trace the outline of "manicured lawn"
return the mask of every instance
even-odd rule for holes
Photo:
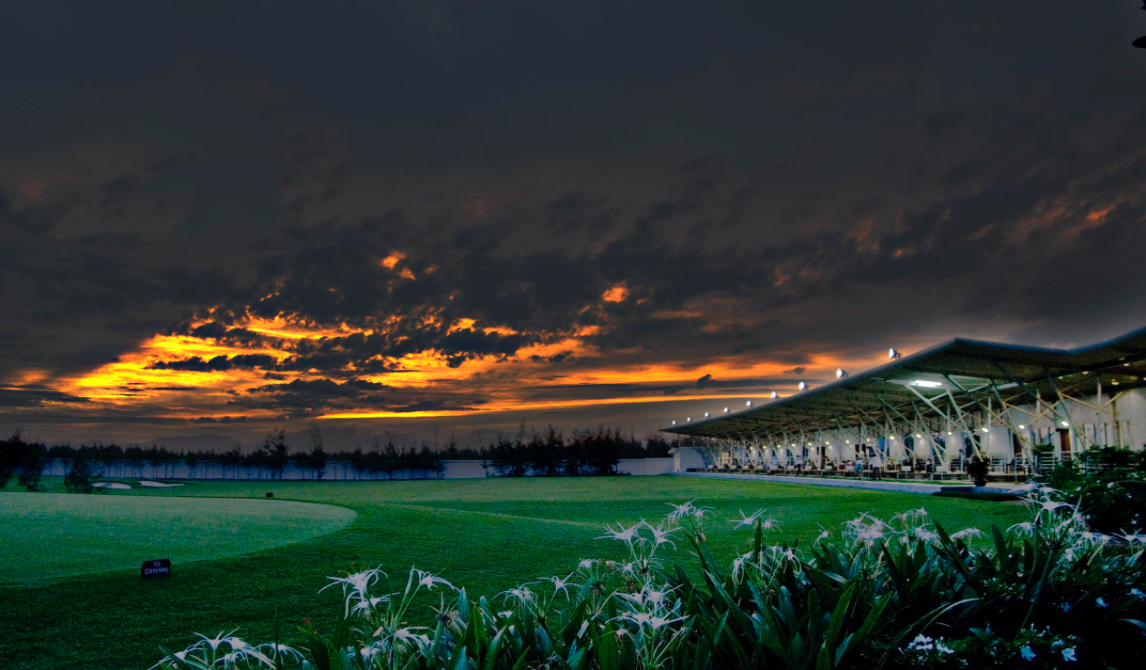
[[[139,568],[144,559],[167,558],[178,564],[250,553],[311,538],[344,528],[356,515],[348,508],[310,503],[279,501],[272,504],[251,500],[133,497],[112,494],[84,496],[52,493],[7,493],[0,493],[0,560],[2,582],[33,582],[80,574]]]
[[[67,496],[80,506],[118,502],[174,503],[182,524],[218,526],[199,498],[250,499],[221,501],[225,508],[267,510],[247,524],[238,521],[217,542],[230,544],[250,533],[252,543],[275,538],[263,522],[268,516],[283,524],[283,534],[298,533],[300,520],[280,520],[283,499],[323,503],[348,508],[359,514],[349,526],[326,535],[276,547],[250,544],[239,557],[229,549],[212,555],[225,557],[191,563],[174,562],[173,577],[141,581],[136,560],[128,570],[63,578],[34,586],[0,585],[0,668],[148,668],[162,655],[157,648],[182,649],[193,632],[215,633],[236,628],[250,641],[272,640],[276,625],[286,640],[305,617],[324,627],[332,622],[339,596],[331,591],[317,594],[328,576],[378,565],[391,574],[391,587],[399,589],[412,565],[435,572],[475,594],[493,595],[507,588],[545,576],[568,573],[579,558],[621,558],[624,549],[618,543],[596,539],[607,522],[657,521],[670,509],[665,503],[691,500],[716,509],[707,538],[718,559],[730,560],[750,540],[746,532],[733,533],[727,519],[765,507],[782,525],[776,541],[806,541],[866,511],[884,517],[922,506],[951,531],[970,526],[1009,525],[1025,518],[1025,511],[1015,504],[758,482],[674,477],[597,478],[399,482],[194,482],[177,489],[136,489],[93,496]],[[20,520],[19,531],[0,521],[0,547],[17,538],[25,549],[10,564],[25,566],[44,560],[53,564],[78,520],[74,513],[52,513],[58,496],[32,494],[43,501],[32,520]],[[92,524],[72,546],[100,552],[107,537],[124,535],[113,515],[108,523]],[[674,557],[692,565],[683,544]],[[13,580],[5,559],[1,582]],[[169,555],[152,543],[147,552]],[[115,551],[130,551],[123,543]]]

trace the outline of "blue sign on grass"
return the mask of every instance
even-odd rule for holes
[[[157,559],[144,562],[141,569],[141,577],[145,578],[150,577],[171,575],[171,563],[170,559]]]

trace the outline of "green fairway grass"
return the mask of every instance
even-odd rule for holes
[[[113,495],[76,495],[49,493],[0,493],[0,582],[29,582],[80,574],[132,568],[138,570],[144,560],[169,557],[176,566],[192,561],[219,558],[258,551],[336,531],[351,522],[356,514],[347,508],[309,503],[216,499],[165,498]]]
[[[579,558],[621,558],[626,552],[619,542],[598,539],[606,522],[656,521],[671,510],[666,503],[692,500],[715,509],[707,535],[716,558],[726,562],[745,549],[750,533],[733,531],[728,520],[763,507],[782,524],[773,541],[811,541],[823,527],[837,532],[841,523],[866,512],[885,517],[921,506],[948,529],[1010,525],[1027,517],[1017,504],[766,482],[670,477],[557,478],[387,482],[195,482],[173,489],[137,489],[94,496],[67,496],[79,501],[137,501],[182,505],[213,496],[272,510],[284,499],[342,506],[358,512],[354,523],[329,534],[244,555],[219,558],[178,566],[171,578],[140,580],[137,569],[64,578],[36,586],[0,585],[0,668],[148,669],[161,655],[157,647],[183,649],[195,631],[212,634],[236,628],[249,641],[273,640],[276,626],[285,641],[295,640],[296,626],[306,618],[328,630],[338,609],[339,595],[332,590],[317,594],[328,576],[378,566],[391,574],[385,590],[399,590],[411,565],[430,570],[478,595],[494,595],[507,588],[546,576],[569,573]],[[50,559],[62,532],[50,526],[74,523],[74,517],[40,512],[40,530],[25,530],[28,553],[16,563]],[[668,556],[693,566],[685,544]],[[100,531],[87,531],[85,543],[100,543]],[[0,528],[0,542],[6,541],[7,528]]]

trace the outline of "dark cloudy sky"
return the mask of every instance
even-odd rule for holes
[[[1146,53],[1128,44],[1146,31],[1146,16],[1133,0],[1006,2],[579,2],[405,0],[398,2],[207,2],[3,3],[0,27],[0,427],[53,441],[229,436],[251,444],[274,425],[297,431],[316,416],[331,442],[353,442],[380,433],[467,440],[525,424],[584,428],[603,424],[637,432],[829,376],[837,367],[868,368],[892,345],[909,352],[957,335],[1051,346],[1085,344],[1146,324]]]

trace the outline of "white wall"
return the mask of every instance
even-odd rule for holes
[[[621,474],[627,474],[637,476],[647,476],[671,474],[674,470],[674,466],[675,458],[649,458],[645,459],[621,459],[618,464],[617,471]]]
[[[213,462],[202,462],[193,470],[182,462],[171,462],[154,468],[146,463],[141,464],[125,461],[118,461],[104,465],[104,476],[114,478],[138,478],[203,479],[268,481],[272,479],[270,473],[242,467],[232,468]],[[444,460],[442,474],[413,471],[394,472],[393,479],[456,479],[483,478],[493,475],[492,470],[488,475],[480,460]],[[620,459],[617,469],[618,473],[639,476],[664,475],[674,471],[675,458],[652,458],[648,459]],[[321,481],[388,480],[384,473],[372,476],[355,472],[348,462],[332,461],[327,464]],[[296,466],[292,462],[282,473],[282,480],[309,480],[314,476],[311,470]],[[62,459],[52,459],[43,473],[48,476],[64,476],[69,466],[69,461]]]
[[[1120,426],[1123,445],[1139,450],[1146,449],[1146,390],[1136,389],[1127,392],[1115,401],[1115,408]]]
[[[708,464],[704,456],[698,449],[691,447],[677,447],[671,450],[673,463],[672,468],[673,472],[685,472],[691,469],[704,469]]]

